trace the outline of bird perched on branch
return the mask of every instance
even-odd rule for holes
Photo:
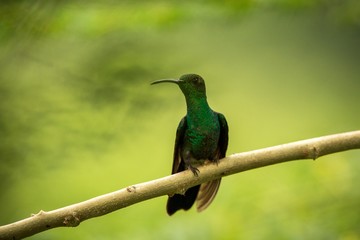
[[[185,74],[177,80],[173,79],[165,79],[152,82],[152,84],[165,83],[174,83],[178,85],[185,96],[187,108],[187,115],[181,120],[177,129],[176,136],[173,160],[172,174],[178,173],[187,169],[191,170],[196,177],[199,173],[197,166],[202,165],[207,160],[216,163],[220,159],[225,157],[228,144],[228,126],[225,118],[223,114],[213,111],[208,104],[206,96],[206,92],[205,83],[202,77],[196,74]],[[195,201],[199,212],[205,209],[210,205],[217,193],[222,178],[211,181],[190,188],[186,190],[185,194],[176,194],[169,196],[167,204],[167,213],[170,215],[181,209],[187,210],[191,208]]]

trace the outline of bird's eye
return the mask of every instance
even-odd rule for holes
[[[199,77],[195,77],[193,81],[194,81],[195,84],[199,84],[200,82],[200,78]]]

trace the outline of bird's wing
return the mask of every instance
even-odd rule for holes
[[[188,189],[184,194],[175,194],[169,197],[167,203],[167,207],[166,207],[168,215],[174,214],[177,210],[182,209],[186,210],[190,209],[195,201],[200,185]],[[172,174],[186,170],[185,169],[185,164],[181,157],[181,150],[183,146],[184,137],[187,126],[186,116],[180,122],[177,130],[174,150],[173,165],[172,170]]]
[[[219,188],[221,182],[221,178],[212,181],[201,184],[199,192],[196,200],[197,208],[199,212],[207,208],[211,203],[215,197]],[[215,113],[217,114],[220,126],[220,133],[216,154],[214,160],[218,160],[225,157],[228,144],[228,127],[227,122],[223,114],[219,113]]]
[[[198,212],[200,212],[204,210],[211,204],[217,193],[221,182],[221,178],[201,184],[200,187],[196,200],[196,207]]]
[[[174,149],[173,161],[172,174],[185,170],[185,168],[184,163],[181,163],[181,158],[180,153],[181,153],[180,149],[182,148],[185,132],[187,125],[186,117],[187,116],[183,117],[178,126],[176,134],[176,137]]]
[[[228,145],[228,125],[226,119],[224,115],[220,113],[217,113],[220,125],[220,135],[218,145],[218,151],[217,156],[216,156],[218,160],[225,157]]]

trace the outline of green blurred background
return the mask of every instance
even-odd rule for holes
[[[27,217],[41,209],[47,211],[75,203],[134,184],[165,176],[171,172],[173,146],[177,124],[185,112],[185,101],[179,89],[174,85],[149,86],[151,81],[163,78],[175,78],[185,73],[197,73],[203,76],[207,84],[208,100],[213,109],[226,115],[230,129],[230,140],[228,154],[256,149],[303,139],[359,129],[360,73],[360,5],[358,0],[329,1],[317,0],[230,1],[106,1],[62,1],[2,1],[0,9],[0,179],[0,226]],[[205,212],[198,214],[194,209],[168,217],[165,211],[166,197],[149,200],[102,217],[82,222],[79,227],[54,229],[34,236],[30,239],[352,239],[360,239],[360,151],[351,151],[323,157],[316,161],[298,161],[249,171],[224,178],[216,200]]]

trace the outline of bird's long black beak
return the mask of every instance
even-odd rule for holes
[[[178,84],[181,82],[182,82],[182,80],[170,79],[161,79],[163,80],[158,80],[151,83],[151,85],[157,84],[160,83],[167,83],[165,82]]]

